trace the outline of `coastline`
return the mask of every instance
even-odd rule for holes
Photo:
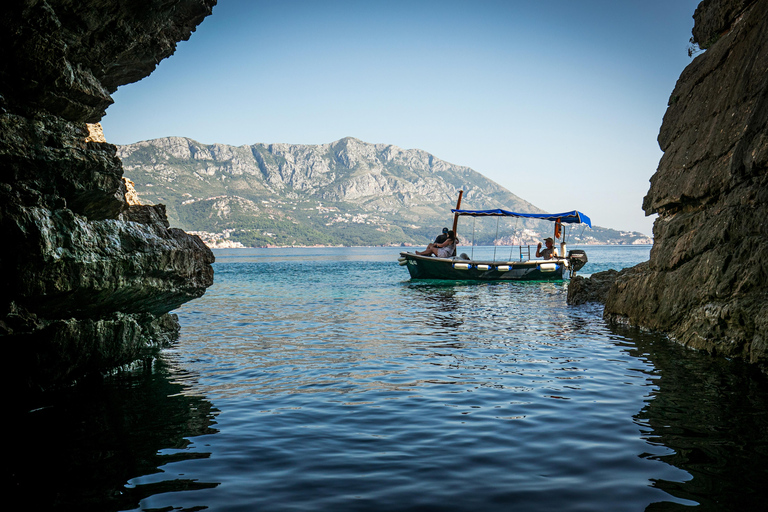
[[[234,243],[226,244],[215,244],[211,245],[206,242],[206,246],[213,250],[232,249],[306,249],[329,248],[418,248],[423,247],[422,245],[408,244],[401,244],[397,245],[393,244],[377,245],[324,245],[320,244],[312,245],[269,245],[248,247],[241,244]],[[618,247],[625,246],[629,247],[652,246],[654,243],[629,243],[625,244],[617,243],[581,243],[577,244],[569,244],[569,246],[579,247],[584,246],[605,246]],[[462,244],[461,247],[517,247],[519,244],[509,245],[490,245],[478,244],[474,245],[468,244]],[[523,247],[529,246],[532,247],[536,244],[523,244]]]

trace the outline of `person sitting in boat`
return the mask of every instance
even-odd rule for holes
[[[542,250],[542,245],[540,241],[538,244],[536,253],[536,257],[540,257],[544,259],[552,259],[554,256],[554,245],[553,247],[554,242],[553,238],[549,237],[544,239],[545,244],[546,248]]]
[[[425,251],[416,251],[415,254],[427,256],[427,255],[440,257],[441,258],[448,258],[454,255],[456,243],[455,232],[449,229],[446,240],[440,243],[430,243],[427,247]]]
[[[437,236],[434,242],[436,244],[443,243],[448,238],[448,234],[449,230],[447,227],[444,227],[441,234]]]

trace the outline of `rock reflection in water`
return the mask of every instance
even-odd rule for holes
[[[12,491],[8,503],[23,503],[45,511],[66,510],[123,510],[137,508],[143,498],[163,493],[216,487],[219,483],[194,481],[181,475],[165,474],[162,468],[169,463],[206,458],[211,455],[195,446],[195,437],[217,433],[214,420],[217,410],[206,400],[184,394],[184,387],[171,381],[171,375],[162,362],[155,362],[155,368],[128,372],[99,381],[88,381],[57,395],[48,395],[38,408],[17,413],[10,457],[6,459]]]
[[[756,368],[743,363],[713,357],[689,350],[664,338],[634,331],[629,336],[635,346],[629,351],[633,356],[650,361],[655,369],[652,373],[655,386],[647,404],[635,417],[637,424],[644,428],[644,437],[652,447],[663,447],[665,452],[641,454],[646,458],[662,461],[685,471],[692,477],[686,481],[655,480],[653,485],[676,497],[697,502],[703,510],[761,510],[768,499],[766,487],[766,459],[768,455],[768,381]],[[648,511],[686,509],[690,508],[668,502],[649,505]],[[615,327],[616,334],[627,335],[625,330]]]

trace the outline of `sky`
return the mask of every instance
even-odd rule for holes
[[[687,52],[697,0],[626,0],[388,1],[220,0],[213,12],[151,75],[138,82],[119,87],[102,123],[107,141],[118,145],[169,136],[186,136],[200,142],[239,145],[262,143],[323,144],[349,136],[368,142],[424,150],[445,161],[474,169],[522,198],[551,213],[577,209],[589,215],[595,225],[651,234],[654,216],[646,217],[641,204],[662,155],[656,139],[670,95],[682,70],[692,61]]]

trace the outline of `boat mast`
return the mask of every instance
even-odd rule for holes
[[[459,214],[455,212],[454,217],[453,228],[454,236],[456,239],[457,235],[457,226]],[[455,210],[460,210],[461,201],[463,193],[463,190],[460,190]]]

